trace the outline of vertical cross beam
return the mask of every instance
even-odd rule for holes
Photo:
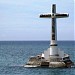
[[[54,3],[52,6],[52,24],[51,28],[52,26],[51,35],[51,46],[56,46],[57,45],[56,40],[57,42],[57,37],[56,24],[56,16],[55,18],[56,10],[56,5]]]

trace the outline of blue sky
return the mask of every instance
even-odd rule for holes
[[[57,13],[69,13],[69,18],[59,19],[57,19],[57,23],[58,35],[58,40],[74,40],[74,0],[58,0],[60,1],[56,0],[0,0],[0,38],[1,42],[3,40],[50,40],[51,24],[51,19],[40,19],[39,16],[40,14],[47,13],[51,13],[51,4],[56,4],[57,6]]]

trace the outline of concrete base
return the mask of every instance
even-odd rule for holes
[[[49,67],[60,68],[61,67],[65,67],[67,65],[63,62],[50,62]]]
[[[60,50],[61,51],[57,50],[59,51],[57,55],[49,55],[50,47],[49,49],[40,55],[30,57],[29,60],[26,65],[23,66],[26,67],[46,67],[59,68],[60,67],[61,68],[66,67],[70,67],[74,65],[74,64],[70,59],[69,55],[64,53]],[[61,55],[62,55],[62,56],[61,57]]]
[[[58,68],[70,67],[74,65],[72,61],[70,60],[65,62],[63,61],[56,61],[52,62],[54,61],[49,61],[44,59],[42,60],[43,59],[37,56],[35,57],[31,57],[27,63],[27,64],[23,66],[25,67],[45,67]]]

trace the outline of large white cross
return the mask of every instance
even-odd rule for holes
[[[57,29],[56,22],[56,18],[65,18],[69,16],[69,14],[67,13],[59,14],[61,13],[56,13],[56,4],[53,4],[52,7],[52,13],[48,14],[42,14],[41,13],[40,18],[51,18],[52,22],[52,26],[51,35],[51,44],[49,45],[53,46],[57,46]]]

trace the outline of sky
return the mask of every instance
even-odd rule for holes
[[[74,31],[75,33],[74,26],[74,6],[75,8],[74,3],[75,0],[58,0],[60,1],[56,0],[0,0],[0,41],[23,41],[38,40],[50,40],[51,32],[51,19],[40,19],[39,16],[41,14],[47,13],[51,13],[51,6],[52,4],[56,4],[57,8],[57,13],[69,13],[69,17],[68,18],[58,19],[57,20],[57,39],[60,40],[73,40],[75,39],[74,36],[75,38]]]

